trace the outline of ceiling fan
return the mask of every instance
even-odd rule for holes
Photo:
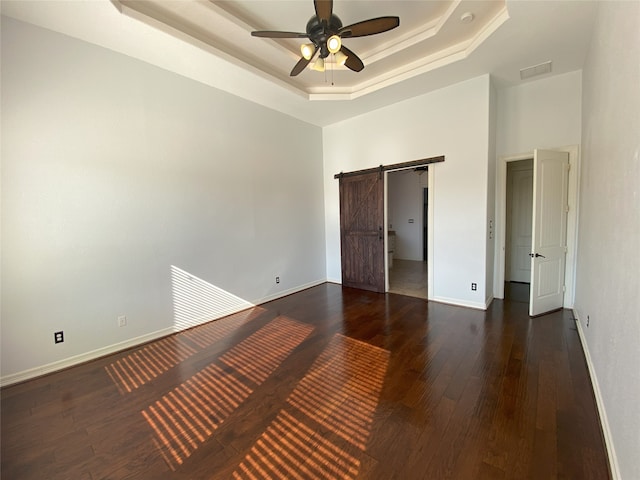
[[[366,36],[386,32],[399,26],[399,16],[385,16],[362,21],[343,27],[341,20],[333,12],[333,0],[314,0],[315,15],[311,17],[306,26],[306,33],[279,31],[252,31],[251,36],[271,38],[307,38],[312,42],[301,46],[302,57],[292,69],[290,76],[295,76],[301,73],[319,51],[319,59],[313,68],[320,71],[324,71],[324,59],[331,54],[335,54],[337,63],[343,64],[353,71],[358,72],[364,68],[363,62],[357,55],[342,44],[342,39]]]

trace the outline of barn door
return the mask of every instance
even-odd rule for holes
[[[385,289],[384,256],[384,188],[383,171],[379,172],[340,177],[340,212],[342,285],[346,286],[384,293]]]

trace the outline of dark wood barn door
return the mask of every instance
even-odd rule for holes
[[[340,177],[340,209],[342,284],[346,286],[384,293],[385,289],[384,258],[384,188],[383,171],[379,172]]]

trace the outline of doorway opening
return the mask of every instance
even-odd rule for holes
[[[387,266],[388,292],[428,299],[428,234],[429,217],[428,213],[429,177],[429,171],[427,165],[414,168],[387,172],[387,209],[388,261]]]
[[[496,252],[494,270],[494,298],[504,299],[506,287],[512,279],[512,268],[507,268],[507,262],[513,257],[507,254],[507,234],[513,235],[513,229],[507,229],[507,172],[509,164],[533,158],[533,191],[532,244],[529,254],[531,267],[530,280],[529,315],[533,317],[561,308],[572,308],[574,294],[576,229],[577,221],[577,200],[579,163],[578,146],[570,146],[549,150],[536,149],[529,154],[500,157],[497,167],[496,202],[496,212],[498,219],[496,226]],[[514,249],[514,242],[510,242],[510,248]]]
[[[370,290],[382,293],[389,291],[389,260],[393,261],[393,255],[388,256],[389,239],[388,204],[388,174],[393,171],[410,170],[427,173],[427,165],[444,162],[445,156],[439,156],[362,170],[336,173],[333,178],[339,179],[340,211],[340,236],[342,285]],[[426,275],[427,279],[427,299],[433,298],[433,208],[428,208],[427,213],[428,234]],[[430,171],[428,177],[428,204],[433,206],[434,178],[435,171]],[[422,219],[422,213],[418,218]]]
[[[505,299],[529,304],[531,275],[531,266],[530,255],[532,243],[533,189],[533,159],[524,159],[507,163],[506,190],[505,254]]]

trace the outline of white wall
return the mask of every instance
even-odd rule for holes
[[[2,378],[5,383],[105,351],[109,348],[170,331],[175,326],[170,267],[177,267],[216,287],[250,302],[259,302],[325,280],[321,129],[123,55],[4,17],[2,33]],[[54,346],[53,331],[64,330],[66,342]],[[129,325],[119,329],[116,318],[126,314]],[[274,276],[279,275],[282,283],[275,285]]]
[[[578,176],[580,167],[579,148],[581,141],[581,121],[582,71],[578,71],[528,82],[517,86],[497,89],[497,112],[496,150],[497,158],[524,155],[520,158],[529,158],[535,148],[563,148],[570,153],[571,169],[569,173],[569,209],[567,226],[568,250],[566,261],[565,285],[567,289],[564,302],[565,308],[573,308],[574,281],[576,257],[575,246],[578,207],[577,196]],[[495,235],[497,240],[501,239],[505,225],[500,224],[501,199],[496,197],[496,212]],[[501,242],[497,241],[495,245],[495,273],[503,268],[503,254]],[[494,294],[499,297],[504,287],[497,272],[494,278]],[[503,162],[499,161],[497,166],[498,178],[507,173],[503,170]],[[495,185],[498,196],[504,191],[503,186]]]
[[[596,393],[617,478],[628,479],[640,478],[640,309],[640,12],[640,2],[601,2],[583,76],[583,143],[580,202],[578,263],[575,307]]]
[[[565,74],[532,81],[513,87],[499,89],[497,93],[497,136],[496,147],[498,156],[511,155],[532,151],[537,148],[551,148],[579,144],[581,139],[581,71],[576,71]]]
[[[429,206],[434,209],[434,262],[433,299],[481,308],[485,307],[486,271],[487,162],[489,127],[489,76],[482,76],[327,127],[323,129],[327,267],[327,277],[333,281],[341,282],[339,220],[339,198],[338,181],[333,177],[337,173],[443,155],[446,162],[429,166],[429,176],[434,175],[434,204]],[[478,284],[478,291],[471,292],[471,282]]]
[[[424,222],[423,205],[424,201],[423,192],[428,186],[427,181],[428,173],[424,171],[420,173],[410,169],[397,172],[388,172],[388,222],[396,233],[394,258],[408,260],[423,261],[423,228]],[[413,223],[409,223],[409,219],[413,219]]]

